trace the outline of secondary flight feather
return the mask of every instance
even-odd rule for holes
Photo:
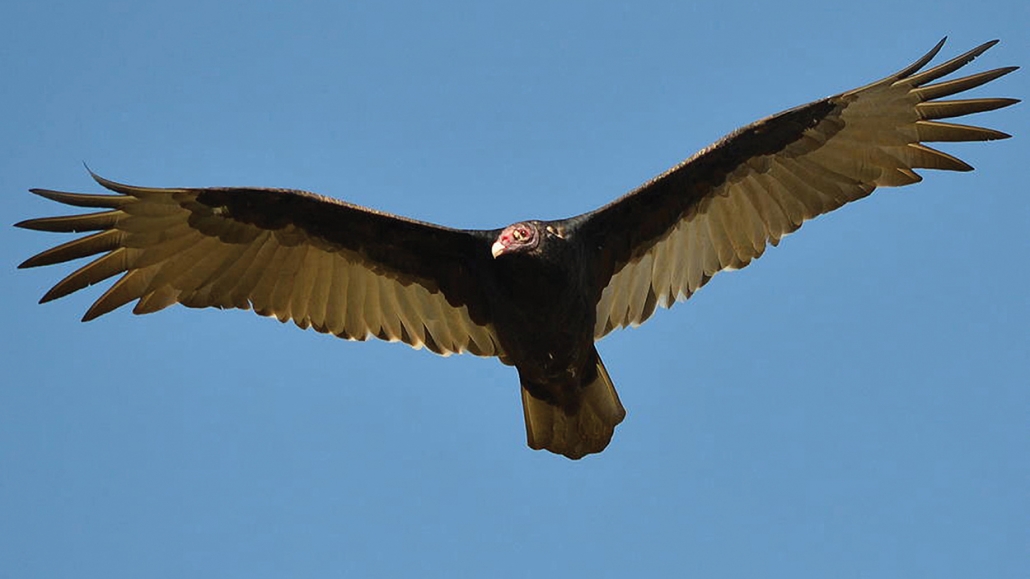
[[[877,82],[768,117],[740,129],[621,198],[594,211],[563,220],[520,222],[494,230],[458,230],[408,219],[302,191],[246,188],[154,188],[126,185],[92,175],[111,194],[87,194],[35,189],[31,192],[61,203],[100,211],[23,221],[16,226],[40,231],[87,234],[36,255],[19,266],[25,268],[93,258],[42,296],[43,303],[119,275],[82,318],[88,321],[134,301],[133,313],[151,313],[177,303],[190,307],[240,308],[348,339],[397,341],[445,355],[464,352],[495,357],[518,369],[529,446],[576,458],[604,450],[626,413],[593,343],[615,328],[643,323],[657,309],[688,298],[720,271],[742,268],[807,220],[871,194],[877,187],[907,185],[921,180],[915,169],[971,171],[969,164],[924,144],[936,141],[987,141],[1010,136],[995,130],[940,120],[1012,106],[1014,98],[943,99],[987,83],[1017,69],[1005,67],[945,80],[998,42],[988,42],[942,64],[923,70],[945,44],[943,40],[915,63]]]

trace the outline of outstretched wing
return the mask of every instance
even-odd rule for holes
[[[600,285],[605,288],[598,302],[595,337],[599,338],[615,328],[643,323],[659,305],[666,307],[688,297],[721,270],[742,268],[762,254],[768,244],[776,245],[782,236],[799,228],[803,222],[870,194],[878,186],[901,186],[921,181],[914,169],[972,170],[966,162],[922,144],[935,141],[977,141],[1007,138],[1007,134],[990,129],[943,122],[937,120],[1001,108],[1019,101],[1006,98],[936,100],[985,84],[1018,68],[1000,68],[938,83],[930,83],[961,68],[998,42],[989,42],[936,67],[919,72],[942,48],[944,39],[933,50],[907,68],[878,82],[774,115],[740,129],[629,194],[597,210],[570,220],[570,224],[589,246],[601,248]]]
[[[488,266],[491,235],[487,232],[453,230],[402,218],[305,192],[270,189],[165,189],[128,186],[93,175],[99,184],[116,193],[100,195],[33,190],[38,195],[73,206],[105,209],[100,212],[23,221],[16,226],[49,232],[96,232],[42,252],[21,264],[20,268],[43,266],[101,254],[54,286],[40,302],[53,300],[113,276],[122,275],[85,313],[85,322],[135,300],[134,314],[151,313],[175,303],[198,307],[254,309],[258,313],[349,339],[364,340],[370,336],[426,348],[441,354],[468,352],[484,356],[502,355],[477,278],[481,268]]]

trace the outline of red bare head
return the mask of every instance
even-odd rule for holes
[[[494,259],[504,254],[530,250],[536,247],[539,242],[538,228],[535,224],[526,222],[519,222],[506,227],[497,238],[492,246],[491,251]]]

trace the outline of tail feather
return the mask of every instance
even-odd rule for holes
[[[601,452],[609,443],[613,435],[615,426],[621,422],[626,414],[611,380],[601,360],[597,356],[596,361],[597,377],[581,390],[581,403],[572,415],[559,407],[534,397],[523,387],[522,396],[527,431],[528,445],[535,450],[545,449],[572,459],[578,459],[588,454]]]

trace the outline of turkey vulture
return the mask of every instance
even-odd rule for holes
[[[527,220],[494,230],[458,230],[413,220],[302,191],[259,188],[154,188],[125,185],[90,174],[109,194],[82,194],[33,188],[35,194],[70,206],[101,209],[92,213],[26,220],[16,226],[48,232],[94,232],[35,255],[19,266],[26,269],[100,255],[63,279],[42,297],[41,304],[114,276],[121,276],[85,313],[86,322],[135,300],[134,314],[151,313],[178,302],[188,307],[241,308],[355,341],[375,338],[402,342],[443,355],[462,352],[495,357],[518,370],[529,446],[575,459],[604,450],[626,413],[593,343],[614,329],[644,323],[658,307],[687,299],[719,271],[742,268],[807,220],[870,194],[878,186],[901,186],[921,181],[915,169],[972,170],[966,162],[922,144],[935,141],[985,141],[1010,136],[994,130],[938,120],[1006,107],[1019,101],[1008,98],[940,99],[987,83],[1017,69],[1009,66],[935,83],[964,66],[998,42],[989,42],[938,66],[921,71],[943,47],[944,39],[915,63],[877,82],[776,114],[740,129],[626,195],[592,212],[556,221]]]

